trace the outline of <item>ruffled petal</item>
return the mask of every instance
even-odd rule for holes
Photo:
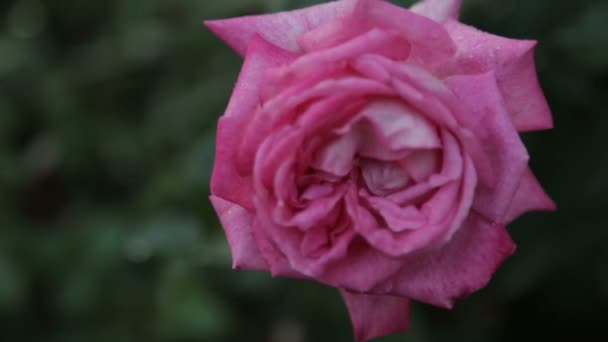
[[[412,230],[421,228],[428,223],[427,217],[422,214],[418,208],[413,205],[402,207],[391,201],[383,197],[370,196],[365,194],[363,194],[370,207],[377,212],[384,221],[389,229],[394,232],[402,232],[408,230]]]
[[[490,72],[485,74],[455,76],[447,78],[445,82],[452,90],[457,97],[462,107],[460,121],[465,123],[472,132],[481,142],[483,149],[492,161],[496,177],[494,186],[479,185],[475,198],[474,208],[490,220],[500,222],[506,213],[526,168],[529,157],[525,148],[504,107],[501,93],[498,88],[494,74]]]
[[[411,12],[403,8],[382,0],[368,0],[366,1],[361,1],[358,9],[361,16],[372,22],[375,25],[382,27],[389,27],[397,30],[406,37],[412,46],[411,56],[409,60],[419,65],[430,67],[437,66],[451,58],[455,51],[455,47],[449,35],[443,27],[434,21]]]
[[[553,122],[551,113],[539,83],[534,62],[533,52],[536,42],[527,40],[515,40],[497,36],[480,31],[472,27],[451,20],[444,24],[458,48],[455,59],[443,68],[442,73],[447,75],[462,74],[475,74],[494,71],[508,111],[518,131],[527,131],[549,129],[553,127]]]
[[[350,77],[335,80],[329,79],[303,89],[296,87],[291,87],[265,103],[247,127],[242,139],[236,160],[240,170],[250,170],[256,154],[264,138],[273,132],[273,125],[278,121],[285,122],[296,121],[305,135],[311,133],[331,129],[335,126],[344,125],[339,121],[346,121],[360,111],[358,103],[365,103],[361,98],[368,96],[389,96],[393,94],[392,90],[386,86],[373,80],[369,80],[358,77]],[[314,104],[309,106],[305,111],[297,111],[297,107],[313,99],[317,100]],[[293,92],[294,88],[301,91]]]
[[[422,116],[414,112],[398,101],[392,100],[374,100],[359,114],[370,122],[376,136],[385,141],[386,147],[393,151],[407,148],[414,149],[433,149],[441,147],[441,142],[434,126]],[[365,147],[365,143],[360,146]]]
[[[348,67],[347,62],[353,60],[362,55],[369,54],[385,56],[390,59],[399,60],[404,60],[409,56],[410,50],[410,45],[406,39],[400,34],[394,31],[388,31],[378,28],[374,28],[366,32],[362,33],[343,43],[329,48],[317,51],[313,51],[303,55],[286,68],[278,69],[273,75],[272,81],[279,90],[295,80],[303,80],[327,77],[340,70]]]
[[[448,60],[455,53],[455,48],[448,34],[440,24],[428,18],[411,12],[406,9],[381,0],[354,0],[346,1],[356,5],[345,15],[309,31],[300,37],[300,44],[305,51],[317,51],[333,47],[368,31],[374,28],[380,28],[399,33],[412,47],[412,54],[408,60],[420,65],[432,67],[439,65]]]
[[[526,212],[535,210],[546,211],[551,211],[556,210],[556,205],[546,193],[530,169],[527,168],[522,178],[518,188],[508,210],[503,222],[508,223],[515,219]]]
[[[264,15],[249,16],[220,20],[205,21],[205,25],[219,37],[240,54],[244,55],[251,40],[257,33],[273,44],[289,51],[297,52],[301,50],[297,40],[302,34],[331,21],[352,11],[359,1],[351,0],[344,1],[333,1],[329,3],[310,7],[298,10]]]
[[[279,66],[289,62],[293,57],[289,52],[279,49],[259,37],[255,37],[248,50],[247,57],[241,71],[233,93],[224,115],[220,119],[218,125],[216,150],[214,166],[211,179],[211,193],[249,209],[253,209],[253,192],[251,183],[250,170],[240,166],[236,157],[248,123],[253,118],[259,103],[259,92],[263,76],[267,68]]]
[[[268,265],[271,273],[274,277],[278,276],[296,278],[301,278],[306,279],[306,276],[292,268],[286,257],[275,245],[272,240],[271,241],[263,228],[259,218],[253,219],[252,232],[261,254]]]
[[[360,294],[341,289],[340,292],[349,312],[354,331],[356,342],[364,342],[375,338],[397,333],[405,333],[409,328],[409,299],[397,297],[377,295]]]
[[[476,213],[472,212],[460,230],[455,234],[450,242],[438,250],[431,251],[427,254],[413,255],[403,262],[401,270],[376,292],[382,292],[396,294],[441,307],[451,308],[455,300],[459,299],[483,287],[488,283],[500,264],[515,251],[515,246],[504,226],[492,223]]]
[[[237,204],[225,200],[219,197],[211,195],[210,200],[219,217],[228,240],[233,260],[233,268],[247,270],[268,270],[269,268],[262,256],[253,238],[252,231],[253,214]]]
[[[411,11],[418,14],[425,16],[438,22],[443,22],[449,19],[456,19],[459,17],[462,0],[424,0],[417,3],[411,7]]]
[[[401,232],[391,231],[380,226],[370,212],[350,197],[346,196],[347,206],[355,220],[361,223],[355,228],[359,234],[365,238],[368,243],[376,249],[387,255],[398,258],[414,255],[423,250],[431,250],[439,248],[450,241],[453,236],[461,227],[466,218],[471,206],[477,180],[471,160],[467,158],[465,162],[465,166],[462,184],[451,182],[441,187],[422,207],[420,211],[425,217],[426,221],[423,226],[418,229],[405,230]],[[409,225],[414,222],[403,222]]]
[[[223,116],[237,117],[241,120],[245,121],[249,121],[260,104],[260,92],[268,70],[274,68],[290,64],[298,57],[295,54],[275,46],[267,41],[262,37],[257,35],[251,38],[251,43],[248,48],[245,59],[236,84],[226,110]]]
[[[235,156],[239,143],[243,127],[243,122],[232,117],[223,117],[219,119],[217,131],[215,158],[211,180],[211,192],[212,194],[230,201],[250,210],[254,210],[253,200],[254,194],[251,176],[245,176],[239,173],[234,163]]]

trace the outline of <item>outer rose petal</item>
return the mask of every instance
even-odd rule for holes
[[[420,65],[434,67],[446,62],[455,53],[455,47],[449,35],[441,25],[427,18],[385,1],[379,0],[349,0],[357,5],[348,14],[326,24],[320,26],[303,34],[299,39],[300,46],[306,51],[314,51],[334,47],[346,41],[362,34],[374,28],[381,28],[385,30],[397,32],[412,45],[412,53],[409,60]]]
[[[345,0],[343,1],[333,1],[329,3],[310,7],[303,9],[266,15],[259,15],[219,20],[206,21],[205,25],[240,54],[244,55],[251,40],[257,33],[270,42],[282,48],[295,52],[301,51],[297,41],[302,34],[321,25],[329,22],[352,11],[357,4],[358,0]]]
[[[407,331],[409,327],[409,299],[405,298],[388,296],[359,294],[344,290],[339,290],[347,307],[350,315],[354,330],[356,342],[364,342],[374,338],[396,333],[402,333]]]
[[[242,172],[238,172],[235,164],[236,156],[243,135],[249,121],[259,103],[259,92],[262,85],[262,79],[266,69],[290,62],[293,58],[291,54],[268,43],[261,38],[257,37],[253,39],[252,43],[248,49],[247,56],[228,106],[218,125],[216,156],[211,182],[211,194],[224,198],[248,209],[253,209],[253,192],[250,177],[243,176]]]
[[[489,281],[495,271],[502,262],[515,251],[515,246],[504,226],[492,223],[472,211],[470,216],[450,242],[440,249],[430,252],[426,255],[412,256],[409,260],[404,262],[401,270],[383,286],[385,292],[397,294],[438,306],[451,308],[455,300],[465,296],[485,286]]]
[[[556,210],[556,205],[547,195],[530,169],[528,167],[524,174],[506,215],[502,222],[509,223],[519,216],[528,211],[536,210],[551,211]]]
[[[548,129],[553,127],[551,112],[539,84],[534,63],[533,50],[536,43],[534,41],[509,39],[482,32],[476,29],[449,19],[445,26],[457,46],[456,58],[450,63],[443,67],[442,73],[447,75],[462,74],[475,74],[490,71],[494,71],[508,110],[515,126],[520,131],[526,131]]]
[[[259,250],[254,241],[251,230],[252,228],[253,214],[237,204],[227,201],[219,197],[211,195],[210,199],[219,217],[227,237],[230,247],[233,260],[233,269],[256,270],[260,270],[267,271],[269,268],[261,255]]]
[[[462,0],[424,0],[417,3],[411,7],[411,11],[418,14],[423,15],[436,21],[441,22],[445,21],[448,19],[457,19],[459,15],[461,6],[462,4]]]
[[[454,76],[449,78],[445,81],[457,97],[462,107],[459,112],[460,118],[480,140],[486,153],[490,156],[495,170],[496,182],[493,187],[480,185],[477,191],[473,208],[490,220],[501,222],[518,187],[522,176],[527,167],[529,156],[504,107],[503,100],[492,72],[486,74]]]
[[[412,45],[412,50],[410,60],[417,64],[430,67],[434,67],[446,61],[454,55],[455,49],[454,43],[445,29],[433,21],[421,16],[415,14],[403,8],[381,0],[360,0],[362,10],[358,13],[368,16],[373,22],[376,25],[394,28],[406,36]]]

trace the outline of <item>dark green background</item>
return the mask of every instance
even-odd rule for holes
[[[322,1],[254,0],[7,0],[0,2],[0,341],[255,341],[273,342],[348,341],[352,339],[347,315],[335,290],[304,281],[272,279],[266,274],[231,272],[229,254],[221,229],[207,200],[213,155],[215,122],[226,104],[240,66],[240,58],[202,27],[201,20],[301,7]],[[556,130],[523,136],[532,156],[531,165],[560,208],[557,213],[528,214],[509,227],[519,251],[503,266],[489,286],[448,311],[415,304],[410,335],[390,337],[379,341],[507,341],[554,340],[606,341],[608,317],[608,157],[608,24],[608,2],[600,0],[467,0],[462,21],[499,35],[540,40],[537,59],[541,81],[555,115]]]

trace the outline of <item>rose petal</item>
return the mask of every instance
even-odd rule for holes
[[[295,278],[307,278],[304,274],[293,269],[286,257],[276,246],[273,241],[269,239],[268,235],[262,227],[263,223],[260,222],[260,218],[256,217],[253,221],[252,230],[253,236],[256,242],[260,252],[270,268],[271,275],[275,277],[279,276]]]
[[[405,333],[409,328],[409,299],[397,297],[377,295],[360,294],[341,289],[340,292],[349,312],[354,331],[356,341],[363,342],[379,337],[396,333]]]
[[[334,228],[342,233],[337,234],[333,231],[328,231],[328,239],[332,241],[322,255],[311,254],[308,255],[301,253],[310,246],[302,245],[310,231],[306,232],[276,224],[270,216],[272,203],[263,196],[258,196],[256,203],[257,211],[257,224],[254,224],[254,232],[261,252],[267,260],[273,275],[307,277],[326,283],[332,286],[338,286],[339,282],[344,281],[362,291],[361,285],[365,285],[368,290],[386,278],[386,273],[379,274],[380,278],[368,278],[355,275],[352,269],[341,264],[347,260],[350,266],[363,271],[361,263],[367,262],[367,256],[358,261],[356,255],[353,261],[348,251],[355,234],[349,229],[340,229],[340,224]],[[399,265],[395,264],[391,270],[395,271]],[[359,278],[354,280],[352,276]]]
[[[472,211],[469,217],[461,229],[456,233],[451,241],[439,250],[435,250],[423,255],[413,255],[403,262],[403,268],[382,286],[378,288],[378,292],[393,293],[438,306],[451,308],[455,300],[459,299],[485,286],[501,263],[514,252],[515,246],[504,226],[492,223]]]
[[[345,69],[348,65],[348,61],[353,60],[360,55],[369,54],[385,56],[390,59],[399,60],[403,60],[408,57],[410,50],[410,44],[397,32],[383,30],[378,28],[372,28],[372,29],[353,38],[339,45],[322,50],[311,52],[303,55],[286,68],[277,69],[273,76],[272,81],[276,88],[281,89],[298,79],[316,78],[318,74],[322,77],[337,71],[337,69]]]
[[[252,38],[257,33],[273,44],[290,51],[299,52],[300,48],[297,41],[302,34],[323,24],[331,21],[352,11],[358,1],[334,1],[329,3],[310,7],[298,10],[265,15],[248,16],[221,20],[204,21],[206,26],[240,54],[244,54]]]
[[[421,228],[426,224],[428,224],[428,219],[413,205],[402,207],[391,201],[383,197],[371,196],[364,193],[362,195],[373,209],[383,218],[388,228],[395,232],[399,232]]]
[[[392,231],[378,226],[379,224],[367,210],[350,198],[346,197],[349,210],[355,214],[354,218],[362,223],[354,227],[360,235],[364,237],[369,244],[378,250],[390,256],[400,258],[410,255],[414,255],[419,251],[436,249],[447,243],[460,228],[470,210],[477,180],[471,159],[466,158],[463,173],[463,179],[461,184],[453,181],[440,187],[434,195],[422,205],[421,211],[428,223],[418,229],[399,232]]]
[[[439,173],[431,175],[426,181],[407,188],[402,191],[387,196],[387,198],[396,203],[405,204],[420,196],[434,188],[440,187],[449,182],[459,180],[463,172],[464,164],[461,147],[455,137],[446,130],[442,130],[441,134],[443,145],[443,158],[441,162],[442,167]]]
[[[540,184],[529,168],[527,168],[523,176],[505,218],[500,222],[508,223],[526,212],[534,210],[551,211],[556,210],[556,205],[545,192]]]
[[[462,120],[469,122],[470,128],[480,140],[485,151],[492,161],[494,166],[496,177],[496,183],[492,188],[480,184],[475,199],[474,208],[488,219],[499,222],[504,216],[526,169],[529,157],[527,152],[505,109],[500,91],[493,73],[489,72],[485,74],[453,76],[446,79],[446,84],[451,88],[463,107],[463,113],[468,114],[468,118]]]
[[[237,204],[225,200],[219,197],[211,195],[210,198],[212,204],[219,217],[225,232],[230,247],[233,260],[233,269],[256,270],[262,270],[267,271],[269,268],[262,256],[253,238],[252,229],[253,214]]]
[[[215,159],[211,179],[211,193],[215,195],[226,199],[250,210],[254,210],[253,199],[254,194],[251,176],[243,176],[238,172],[234,162],[236,150],[239,143],[242,126],[242,121],[231,117],[221,117],[218,123],[216,143]]]
[[[359,160],[359,166],[366,185],[370,192],[374,194],[383,196],[405,187],[410,181],[408,176],[401,166],[394,162],[388,162],[369,159]]]
[[[372,127],[378,136],[383,138],[388,148],[392,150],[399,150],[407,148],[414,149],[432,149],[441,147],[441,142],[437,134],[435,127],[423,117],[415,113],[398,101],[390,100],[375,100],[362,110],[360,115],[373,125]],[[365,144],[360,145],[365,149]]]
[[[257,114],[248,126],[240,144],[237,160],[240,170],[247,170],[251,169],[255,156],[264,138],[272,133],[275,122],[290,122],[297,120],[298,125],[310,133],[331,129],[331,125],[340,125],[340,121],[344,121],[360,111],[359,104],[364,96],[389,96],[393,94],[391,89],[378,82],[357,77],[350,77],[334,80],[327,80],[295,93],[288,89],[264,104],[263,108]],[[300,113],[294,110],[300,105],[316,98],[316,103]],[[333,94],[341,94],[337,96]]]
[[[251,120],[259,103],[259,92],[262,78],[266,69],[287,63],[294,57],[289,53],[275,47],[258,37],[254,37],[247,53],[247,57],[241,71],[236,85],[225,113],[219,120],[218,127],[215,159],[211,182],[211,193],[240,205],[248,209],[253,209],[252,199],[253,195],[250,176],[251,172],[251,166],[244,167],[238,163],[236,155],[248,122]]]
[[[262,86],[266,72],[270,69],[290,64],[296,59],[296,55],[271,44],[263,38],[257,35],[251,38],[251,42],[247,50],[246,56],[236,84],[226,110],[223,116],[234,116],[239,118],[240,120],[249,121],[254,113],[256,108],[260,105],[260,90]]]
[[[517,40],[505,38],[482,32],[472,27],[450,20],[444,25],[458,47],[458,51],[453,61],[442,68],[445,75],[464,74],[476,74],[494,71],[508,111],[518,131],[527,131],[553,128],[553,122],[550,110],[539,84],[534,63],[533,50],[536,42],[527,40]]]
[[[495,177],[490,160],[486,154],[481,151],[479,140],[467,130],[458,125],[458,113],[454,113],[460,105],[446,85],[432,74],[425,70],[412,65],[404,65],[387,59],[381,56],[363,56],[359,58],[359,63],[372,64],[377,68],[383,68],[392,77],[388,80],[402,98],[406,102],[420,113],[424,113],[425,117],[439,126],[450,129],[459,139],[475,163],[481,183],[491,186],[495,181]],[[375,72],[369,76],[382,76],[382,73]]]
[[[331,261],[325,261],[324,266],[315,276],[315,279],[330,286],[347,289],[357,292],[367,293],[376,287],[381,285],[391,276],[398,272],[402,264],[401,261],[390,257],[369,246],[362,238],[354,236],[350,239],[346,255],[344,253],[341,258],[335,258]]]
[[[339,190],[333,194],[310,203],[302,210],[296,212],[289,217],[277,217],[275,214],[275,223],[290,227],[297,227],[304,230],[312,229],[321,222],[323,222],[323,218],[328,216],[333,211],[343,195],[343,191]]]
[[[422,66],[433,67],[441,64],[451,58],[455,51],[455,47],[449,36],[443,27],[432,20],[409,11],[403,8],[384,1],[376,0],[371,0],[367,1],[361,1],[361,5],[357,9],[361,15],[380,27],[389,27],[400,31],[412,45],[412,49],[410,61]]]
[[[329,143],[317,152],[316,157],[311,166],[319,170],[342,177],[346,176],[352,170],[354,158],[359,148],[360,140],[359,133],[353,130]]]
[[[462,4],[462,0],[424,0],[417,3],[411,7],[411,11],[418,14],[425,16],[434,20],[438,22],[443,22],[449,19],[457,19],[459,15],[461,6]]]
[[[402,163],[402,165],[412,179],[417,182],[421,182],[427,180],[432,175],[438,172],[439,170],[441,158],[441,152],[434,150],[418,150],[408,155]]]
[[[439,65],[448,60],[455,53],[455,48],[449,36],[443,27],[434,21],[411,12],[401,7],[379,0],[353,0],[348,2],[354,4],[351,11],[345,13],[345,15],[338,19],[319,26],[301,36],[300,43],[306,51],[315,51],[325,49],[336,45],[361,34],[373,28],[380,28],[399,32],[412,46],[412,53],[409,60],[420,65],[431,66]]]
[[[343,43],[369,30],[370,26],[365,19],[353,14],[340,17],[305,33],[299,39],[299,44],[305,52],[309,52],[322,50],[334,47]]]

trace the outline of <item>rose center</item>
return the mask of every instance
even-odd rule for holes
[[[396,162],[361,158],[357,163],[360,169],[363,180],[368,190],[373,194],[383,196],[401,189],[408,185],[410,178],[402,167]]]

